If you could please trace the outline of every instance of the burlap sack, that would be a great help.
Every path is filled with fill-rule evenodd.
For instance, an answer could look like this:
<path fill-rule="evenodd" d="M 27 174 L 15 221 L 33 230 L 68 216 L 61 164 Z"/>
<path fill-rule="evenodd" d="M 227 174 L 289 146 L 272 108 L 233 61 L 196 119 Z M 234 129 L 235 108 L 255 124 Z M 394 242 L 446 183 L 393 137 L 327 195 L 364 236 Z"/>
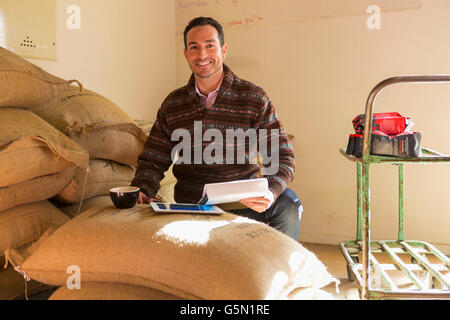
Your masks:
<path fill-rule="evenodd" d="M 96 207 L 101 207 L 108 206 L 112 205 L 112 201 L 109 195 L 102 195 L 93 197 L 74 204 L 60 206 L 58 207 L 63 213 L 71 218 L 73 218 L 78 215 L 87 210 Z"/>
<path fill-rule="evenodd" d="M 73 80 L 67 81 L 59 78 L 48 73 L 39 67 L 29 62 L 12 52 L 0 47 L 0 107 L 21 107 L 33 109 L 33 108 L 47 104 L 58 96 L 62 92 L 69 87 L 70 84 L 79 81 Z"/>
<path fill-rule="evenodd" d="M 14 270 L 13 266 L 9 265 L 8 267 L 4 269 L 3 266 L 0 266 L 0 300 L 23 300 L 37 293 L 51 289 L 54 286 L 50 286 L 37 282 L 33 280 L 26 282 L 21 274 Z"/>
<path fill-rule="evenodd" d="M 142 129 L 147 137 L 150 133 L 151 129 L 153 126 L 154 122 L 149 120 L 137 119 L 138 120 L 134 120 L 134 121 L 138 127 Z"/>
<path fill-rule="evenodd" d="M 64 170 L 74 165 L 64 158 L 57 155 L 51 148 L 46 141 L 39 137 L 27 137 L 15 141 L 0 148 L 0 188 L 26 181 L 41 176 L 56 173 Z"/>
<path fill-rule="evenodd" d="M 58 202 L 58 208 L 67 215 L 72 218 L 87 210 L 95 207 L 112 205 L 112 201 L 108 193 L 107 195 L 102 195 L 86 198 L 81 201 L 74 204 L 68 205 Z M 174 197 L 174 188 L 176 180 L 170 168 L 165 174 L 164 178 L 160 183 L 161 187 L 157 194 L 157 198 L 161 199 L 162 202 L 173 203 L 175 202 Z"/>
<path fill-rule="evenodd" d="M 87 168 L 89 157 L 88 153 L 76 143 L 64 135 L 49 124 L 30 111 L 21 109 L 7 108 L 0 108 L 0 187 L 12 185 L 38 177 L 55 173 L 62 171 L 75 165 L 81 168 Z"/>
<path fill-rule="evenodd" d="M 7 265 L 4 269 L 5 261 L 3 254 L 8 248 L 22 248 L 26 251 L 29 245 L 38 240 L 49 229 L 56 229 L 70 219 L 66 216 L 48 201 L 42 201 L 40 202 L 18 206 L 0 213 L 0 300 L 24 299 L 34 294 L 50 289 L 53 287 L 32 280 L 25 283 L 24 277 L 16 271 L 12 265 Z"/>
<path fill-rule="evenodd" d="M 50 296 L 49 300 L 181 300 L 179 298 L 158 290 L 141 286 L 119 283 L 84 282 L 81 282 L 81 289 L 70 289 L 66 286 L 62 286 L 59 288 Z"/>
<path fill-rule="evenodd" d="M 55 231 L 20 267 L 31 279 L 48 284 L 61 286 L 66 284 L 68 266 L 75 265 L 80 268 L 82 282 L 114 282 L 125 283 L 153 288 L 184 299 L 284 299 L 295 287 L 309 287 L 320 288 L 330 283 L 333 279 L 324 266 L 313 253 L 285 235 L 264 224 L 228 213 L 218 216 L 167 214 L 156 214 L 146 205 L 139 205 L 132 209 L 118 210 L 113 207 L 93 208 L 73 219 Z"/>
<path fill-rule="evenodd" d="M 18 248 L 26 246 L 36 241 L 51 227 L 58 227 L 69 221 L 69 218 L 48 201 L 39 201 L 41 202 L 32 203 L 18 206 L 0 213 L 0 257 L 4 253 L 6 249 L 13 248 Z"/>
<path fill-rule="evenodd" d="M 112 161 L 108 161 L 99 159 L 91 159 L 89 162 L 89 172 L 78 168 L 71 182 L 60 192 L 55 197 L 56 200 L 64 203 L 72 204 L 77 203 L 85 199 L 89 199 L 95 196 L 104 195 L 109 195 L 109 191 L 111 188 L 130 185 L 135 173 L 135 168 Z"/>
<path fill-rule="evenodd" d="M 2 213 L 1 211 L 9 209 L 19 205 L 36 202 L 52 198 L 67 186 L 74 176 L 76 166 L 72 165 L 70 168 L 56 173 L 39 177 L 20 183 L 0 188 L 0 216 Z"/>
<path fill-rule="evenodd" d="M 89 154 L 83 148 L 39 117 L 28 110 L 13 108 L 0 108 L 0 211 L 8 209 L 17 205 L 49 199 L 62 190 L 71 180 L 75 171 L 75 167 L 88 168 Z"/>
<path fill-rule="evenodd" d="M 65 214 L 72 218 L 87 210 L 96 207 L 105 206 L 109 206 L 113 203 L 108 192 L 108 195 L 101 195 L 88 198 L 74 204 L 68 205 L 58 202 L 59 208 Z M 164 179 L 160 183 L 161 187 L 157 194 L 157 198 L 161 199 L 162 202 L 173 203 L 175 202 L 174 197 L 174 186 L 177 180 L 170 169 L 165 175 Z"/>
<path fill-rule="evenodd" d="M 110 160 L 133 166 L 137 166 L 137 159 L 143 148 L 146 139 L 146 135 L 124 111 L 108 99 L 92 91 L 85 89 L 81 91 L 75 87 L 71 87 L 65 91 L 53 102 L 47 105 L 35 109 L 34 112 L 51 124 L 56 128 L 79 144 L 89 152 L 91 158 L 98 158 Z"/>

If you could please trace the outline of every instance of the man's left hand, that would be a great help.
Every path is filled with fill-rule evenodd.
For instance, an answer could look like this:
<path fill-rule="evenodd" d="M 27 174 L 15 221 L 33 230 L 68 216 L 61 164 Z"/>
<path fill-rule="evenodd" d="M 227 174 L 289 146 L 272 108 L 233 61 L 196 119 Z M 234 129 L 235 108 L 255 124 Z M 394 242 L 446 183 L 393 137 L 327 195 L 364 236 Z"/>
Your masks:
<path fill-rule="evenodd" d="M 240 200 L 240 203 L 249 208 L 259 213 L 261 213 L 265 211 L 273 204 L 274 200 L 274 196 L 272 192 L 268 192 L 271 193 L 266 196 L 262 197 L 253 197 Z"/>

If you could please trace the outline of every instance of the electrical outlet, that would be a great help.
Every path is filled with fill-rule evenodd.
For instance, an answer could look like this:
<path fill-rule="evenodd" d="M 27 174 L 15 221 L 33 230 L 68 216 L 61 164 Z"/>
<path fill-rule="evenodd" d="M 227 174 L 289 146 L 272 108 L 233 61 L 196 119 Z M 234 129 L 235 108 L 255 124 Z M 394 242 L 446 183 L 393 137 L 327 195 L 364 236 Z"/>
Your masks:
<path fill-rule="evenodd" d="M 0 0 L 0 45 L 4 45 L 8 49 L 21 56 L 29 58 L 52 60 L 57 60 L 56 39 L 56 0 Z"/>

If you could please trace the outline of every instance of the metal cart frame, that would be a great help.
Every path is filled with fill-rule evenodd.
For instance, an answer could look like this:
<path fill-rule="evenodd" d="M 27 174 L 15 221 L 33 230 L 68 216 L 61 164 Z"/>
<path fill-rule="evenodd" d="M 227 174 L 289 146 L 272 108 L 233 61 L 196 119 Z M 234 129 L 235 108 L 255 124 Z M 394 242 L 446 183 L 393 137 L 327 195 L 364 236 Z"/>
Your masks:
<path fill-rule="evenodd" d="M 398 83 L 423 83 L 450 82 L 450 75 L 433 75 L 429 76 L 402 76 L 389 78 L 376 85 L 371 92 L 366 103 L 364 132 L 363 137 L 363 153 L 361 159 L 346 154 L 344 148 L 339 151 L 348 159 L 357 163 L 357 229 L 356 240 L 352 241 L 340 242 L 340 248 L 347 262 L 347 268 L 349 279 L 358 281 L 362 299 L 407 298 L 450 299 L 450 280 L 449 276 L 450 260 L 429 243 L 418 241 L 406 241 L 404 230 L 404 164 L 411 163 L 450 163 L 450 155 L 445 155 L 429 149 L 422 149 L 422 156 L 415 158 L 403 158 L 388 156 L 376 156 L 370 154 L 371 146 L 371 131 L 373 119 L 373 107 L 376 97 L 385 87 Z M 371 164 L 391 164 L 398 165 L 399 194 L 398 213 L 398 220 L 399 224 L 397 240 L 390 240 L 370 241 L 370 184 L 369 173 Z M 412 283 L 413 288 L 401 289 L 387 273 L 391 270 L 402 271 Z M 376 272 L 382 281 L 384 288 L 371 288 L 370 279 L 371 272 Z M 374 253 L 382 253 L 390 257 L 393 263 L 389 264 L 381 264 L 375 257 Z M 428 286 L 415 275 L 414 271 L 427 272 Z M 437 263 L 430 262 L 430 257 L 434 262 L 438 259 Z M 409 260 L 405 261 L 405 255 Z"/>

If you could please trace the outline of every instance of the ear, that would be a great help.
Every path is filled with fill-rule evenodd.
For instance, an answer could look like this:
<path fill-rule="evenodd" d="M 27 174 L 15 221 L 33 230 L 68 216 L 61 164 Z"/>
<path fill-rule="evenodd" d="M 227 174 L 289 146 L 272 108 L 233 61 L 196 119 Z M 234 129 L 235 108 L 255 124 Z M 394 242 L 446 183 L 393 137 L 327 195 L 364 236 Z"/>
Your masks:
<path fill-rule="evenodd" d="M 225 59 L 227 54 L 228 48 L 227 44 L 225 42 L 224 45 L 222 47 L 222 51 L 223 59 Z"/>
<path fill-rule="evenodd" d="M 187 50 L 185 47 L 184 51 L 184 55 L 187 60 Z"/>

